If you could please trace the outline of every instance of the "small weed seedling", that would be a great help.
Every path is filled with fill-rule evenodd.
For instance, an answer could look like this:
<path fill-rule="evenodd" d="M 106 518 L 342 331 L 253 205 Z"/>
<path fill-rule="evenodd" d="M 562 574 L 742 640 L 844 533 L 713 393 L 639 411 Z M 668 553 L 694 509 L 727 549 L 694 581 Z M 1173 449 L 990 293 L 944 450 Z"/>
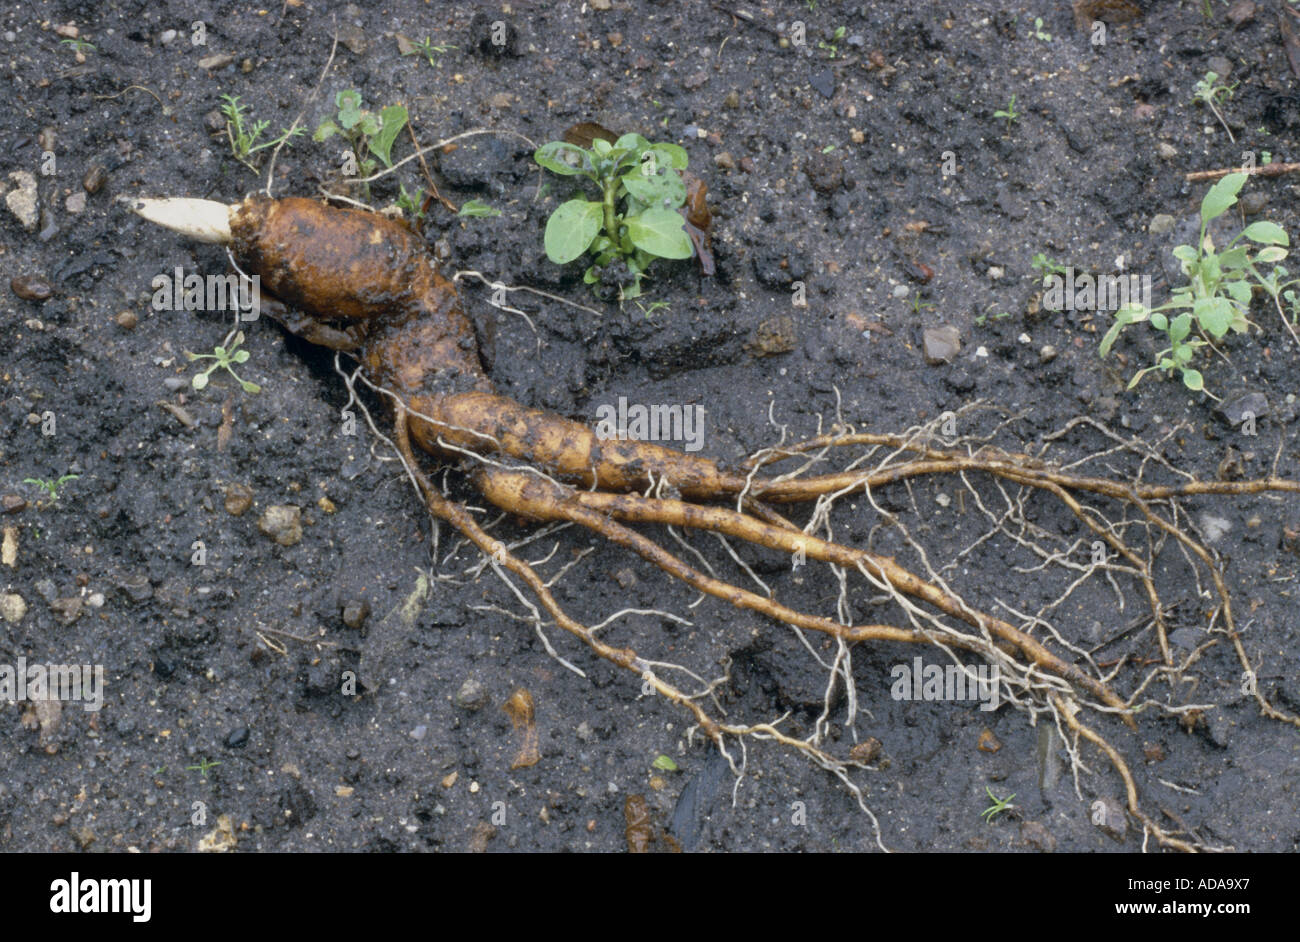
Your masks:
<path fill-rule="evenodd" d="M 1012 94 L 1008 103 L 1004 108 L 994 112 L 992 116 L 996 119 L 1005 119 L 1007 123 L 1007 132 L 1010 132 L 1012 124 L 1022 116 L 1016 109 L 1016 95 Z"/>
<path fill-rule="evenodd" d="M 919 317 L 923 310 L 932 310 L 936 307 L 934 304 L 922 301 L 922 297 L 920 291 L 914 291 L 910 299 L 909 304 L 914 314 Z"/>
<path fill-rule="evenodd" d="M 601 190 L 600 200 L 572 199 L 560 205 L 549 217 L 544 236 L 546 255 L 555 264 L 568 264 L 590 250 L 595 262 L 586 269 L 583 281 L 595 287 L 607 267 L 617 274 L 621 301 L 641 296 L 641 280 L 655 258 L 689 259 L 695 251 L 678 210 L 686 200 L 686 188 L 679 174 L 689 162 L 685 149 L 671 143 L 651 143 L 638 134 L 626 134 L 613 144 L 601 139 L 594 140 L 590 150 L 565 142 L 551 142 L 538 149 L 533 157 L 538 164 L 557 175 L 586 177 Z M 626 265 L 626 277 L 618 268 Z"/>
<path fill-rule="evenodd" d="M 656 311 L 662 309 L 671 310 L 670 304 L 662 300 L 657 300 L 650 303 L 648 307 L 644 305 L 639 301 L 634 302 L 641 309 L 646 319 L 651 318 Z"/>
<path fill-rule="evenodd" d="M 58 490 L 62 485 L 71 480 L 77 479 L 80 475 L 72 474 L 65 474 L 54 480 L 49 480 L 33 478 L 24 479 L 23 483 L 37 486 L 46 492 L 50 499 L 51 503 L 57 502 L 59 497 Z"/>
<path fill-rule="evenodd" d="M 988 323 L 990 316 L 987 312 L 974 317 L 974 322 L 979 326 L 983 327 Z M 1001 312 L 993 313 L 991 316 L 994 321 L 999 321 L 1011 317 L 1011 313 L 1006 310 Z"/>
<path fill-rule="evenodd" d="M 830 40 L 818 42 L 818 47 L 829 52 L 829 59 L 837 59 L 839 42 L 843 40 L 847 32 L 846 27 L 841 25 L 835 29 Z"/>
<path fill-rule="evenodd" d="M 336 119 L 328 119 L 320 124 L 313 135 L 313 141 L 322 142 L 337 134 L 343 136 L 351 148 L 353 160 L 345 163 L 345 175 L 358 175 L 363 178 L 371 176 L 378 168 L 376 157 L 387 167 L 392 167 L 391 150 L 398 134 L 409 118 L 407 109 L 400 105 L 384 107 L 378 114 L 362 109 L 361 93 L 353 88 L 336 93 L 335 102 L 337 109 Z"/>
<path fill-rule="evenodd" d="M 1231 98 L 1238 83 L 1228 86 L 1218 84 L 1219 75 L 1213 71 L 1208 71 L 1203 78 L 1195 85 L 1193 100 L 1205 104 L 1213 113 L 1229 136 L 1230 141 L 1235 143 L 1235 139 L 1222 114 L 1218 108 Z"/>
<path fill-rule="evenodd" d="M 400 54 L 406 56 L 417 54 L 422 54 L 430 65 L 436 68 L 441 68 L 440 56 L 458 47 L 454 45 L 446 44 L 432 44 L 430 37 L 426 37 L 421 43 L 411 43 L 411 48 Z"/>
<path fill-rule="evenodd" d="M 204 779 L 206 779 L 208 771 L 222 764 L 222 760 L 210 761 L 205 757 L 200 760 L 199 764 L 185 767 L 186 771 L 199 771 Z"/>
<path fill-rule="evenodd" d="M 422 187 L 417 187 L 414 192 L 408 191 L 404 184 L 399 184 L 399 195 L 396 201 L 397 207 L 410 214 L 414 219 L 419 220 L 423 218 L 425 214 L 423 208 L 424 192 Z"/>
<path fill-rule="evenodd" d="M 1068 268 L 1061 262 L 1050 258 L 1041 252 L 1035 254 L 1031 261 L 1031 266 L 1038 271 L 1044 279 L 1052 275 L 1060 275 L 1064 276 L 1068 274 Z"/>
<path fill-rule="evenodd" d="M 986 793 L 993 804 L 981 813 L 981 817 L 985 819 L 987 823 L 991 824 L 994 817 L 1003 812 L 1007 811 L 1016 807 L 1010 801 L 1016 797 L 1015 792 L 1005 798 L 999 798 L 993 794 L 990 787 L 986 785 Z"/>
<path fill-rule="evenodd" d="M 238 350 L 244 339 L 244 335 L 242 331 L 236 333 L 230 347 L 216 346 L 212 354 L 196 354 L 186 351 L 186 357 L 192 362 L 203 359 L 211 359 L 215 361 L 204 372 L 197 374 L 192 378 L 191 385 L 196 390 L 202 390 L 208 385 L 210 373 L 219 368 L 225 369 L 238 382 L 245 392 L 252 394 L 262 391 L 259 385 L 242 379 L 236 375 L 231 365 L 245 363 L 249 358 L 248 350 Z"/>
<path fill-rule="evenodd" d="M 501 211 L 477 199 L 471 199 L 462 204 L 458 212 L 458 216 L 470 218 L 482 218 L 497 217 L 501 216 Z"/>
<path fill-rule="evenodd" d="M 66 45 L 73 49 L 75 53 L 84 58 L 84 54 L 88 51 L 96 51 L 95 45 L 83 39 L 77 38 L 67 38 L 60 41 L 60 45 Z"/>
<path fill-rule="evenodd" d="M 1030 35 L 1042 42 L 1049 43 L 1053 40 L 1050 32 L 1046 32 L 1043 28 L 1044 23 L 1042 17 L 1035 17 L 1033 31 Z"/>
<path fill-rule="evenodd" d="M 306 129 L 301 127 L 284 128 L 279 137 L 260 143 L 256 143 L 270 122 L 264 120 L 245 124 L 248 114 L 245 106 L 241 105 L 238 96 L 222 95 L 221 112 L 226 119 L 226 130 L 233 156 L 251 170 L 258 173 L 258 167 L 250 158 L 257 152 L 274 147 L 283 142 L 287 144 L 294 138 L 305 133 Z"/>
<path fill-rule="evenodd" d="M 1116 320 L 1103 339 L 1099 354 L 1106 356 L 1121 331 L 1130 324 L 1149 320 L 1154 328 L 1166 334 L 1169 346 L 1158 354 L 1156 364 L 1134 374 L 1127 387 L 1131 389 L 1148 373 L 1158 369 L 1167 375 L 1177 370 L 1188 390 L 1204 391 L 1203 375 L 1190 365 L 1197 347 L 1204 346 L 1210 341 L 1189 337 L 1193 327 L 1217 341 L 1230 331 L 1245 332 L 1251 322 L 1246 318 L 1252 295 L 1252 277 L 1272 296 L 1281 313 L 1280 296 L 1293 302 L 1295 281 L 1284 282 L 1287 271 L 1275 265 L 1266 278 L 1255 266 L 1275 263 L 1287 257 L 1288 233 L 1275 223 L 1260 220 L 1247 226 L 1221 251 L 1217 251 L 1207 233 L 1208 224 L 1235 204 L 1248 175 L 1237 173 L 1224 176 L 1209 189 L 1202 201 L 1199 237 L 1197 246 L 1181 245 L 1172 250 L 1189 282 L 1173 291 L 1170 301 L 1152 310 L 1134 302 L 1116 311 Z M 1262 246 L 1252 257 L 1250 245 L 1238 244 L 1243 238 Z M 1164 311 L 1182 311 L 1171 318 Z"/>

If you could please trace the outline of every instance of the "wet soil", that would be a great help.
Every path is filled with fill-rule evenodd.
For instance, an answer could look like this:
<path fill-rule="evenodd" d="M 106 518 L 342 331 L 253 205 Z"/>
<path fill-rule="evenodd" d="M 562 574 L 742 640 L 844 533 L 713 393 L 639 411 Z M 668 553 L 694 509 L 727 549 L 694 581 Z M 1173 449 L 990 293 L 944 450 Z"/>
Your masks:
<path fill-rule="evenodd" d="M 502 393 L 586 421 L 617 400 L 705 407 L 704 453 L 725 462 L 843 421 L 874 431 L 901 431 L 980 399 L 992 407 L 960 430 L 1026 451 L 1079 415 L 1148 441 L 1178 470 L 1212 479 L 1230 457 L 1244 476 L 1297 475 L 1297 347 L 1261 300 L 1253 311 L 1260 330 L 1229 338 L 1202 366 L 1219 397 L 1261 394 L 1268 405 L 1252 437 L 1221 420 L 1211 399 L 1154 376 L 1127 392 L 1126 379 L 1158 350 L 1152 332 L 1132 329 L 1105 361 L 1097 351 L 1108 313 L 1043 310 L 1035 254 L 1089 271 L 1151 274 L 1157 302 L 1168 295 L 1167 254 L 1207 188 L 1184 173 L 1239 165 L 1244 151 L 1296 160 L 1297 93 L 1271 5 L 1234 25 L 1221 4 L 1155 3 L 1095 44 L 1064 4 L 766 2 L 430 3 L 248 5 L 177 3 L 31 3 L 0 14 L 0 174 L 33 173 L 41 215 L 32 231 L 0 209 L 0 493 L 27 501 L 0 518 L 18 542 L 0 583 L 27 611 L 0 626 L 0 661 L 103 664 L 105 707 L 38 715 L 27 702 L 0 703 L 0 847 L 11 850 L 279 850 L 623 850 L 625 797 L 645 794 L 653 825 L 690 850 L 871 850 L 876 839 L 850 793 L 825 772 L 773 744 L 751 743 L 740 786 L 713 747 L 688 734 L 687 716 L 552 629 L 548 637 L 585 679 L 551 658 L 511 592 L 445 529 L 437 536 L 406 480 L 362 420 L 349 435 L 339 416 L 354 409 L 329 355 L 285 335 L 267 318 L 245 325 L 249 395 L 221 370 L 198 392 L 185 352 L 212 352 L 230 326 L 224 313 L 154 310 L 152 279 L 174 271 L 223 273 L 221 249 L 182 241 L 129 215 L 117 197 L 180 195 L 235 201 L 266 182 L 233 158 L 217 108 L 234 94 L 274 133 L 302 114 L 309 131 L 331 116 L 337 91 L 358 88 L 368 109 L 403 102 L 423 144 L 479 127 L 514 131 L 542 144 L 583 120 L 682 144 L 709 188 L 717 276 L 703 279 L 694 263 L 659 263 L 642 305 L 605 303 L 542 254 L 542 227 L 573 184 L 541 173 L 517 138 L 480 136 L 428 159 L 435 181 L 455 204 L 479 198 L 501 215 L 463 219 L 434 204 L 424 229 L 448 267 L 565 296 L 599 313 L 516 292 L 509 297 L 535 324 L 492 307 L 488 290 L 470 280 L 462 290 Z M 850 729 L 842 691 L 835 697 L 827 748 L 841 754 L 871 736 L 883 745 L 874 769 L 853 772 L 891 850 L 1137 851 L 1143 835 L 1094 826 L 1093 802 L 1122 799 L 1122 785 L 1098 753 L 1084 751 L 1093 773 L 1071 776 L 1060 742 L 1011 706 L 893 700 L 891 669 L 940 652 L 864 645 L 852 652 L 859 715 Z M 1133 767 L 1147 811 L 1168 826 L 1247 851 L 1300 847 L 1300 731 L 1260 715 L 1220 634 L 1179 685 L 1155 684 L 1155 700 L 1212 705 L 1194 729 L 1152 709 L 1134 731 L 1099 720 Z M 772 721 L 807 736 L 822 710 L 830 648 L 695 593 L 592 535 L 567 528 L 530 545 L 564 605 L 589 624 L 627 607 L 670 611 L 691 623 L 633 614 L 605 629 L 613 642 L 729 680 L 718 696 L 733 721 Z M 1288 710 L 1300 709 L 1299 500 L 1255 497 L 1188 500 L 1188 521 L 1214 538 L 1265 695 Z M 1034 613 L 1065 590 L 1027 549 L 988 529 L 957 480 L 933 479 L 878 494 L 974 606 Z M 1139 585 L 1088 581 L 1056 613 L 1057 630 L 1075 647 L 1094 648 L 1144 613 Z M 830 570 L 743 548 L 739 556 L 783 601 L 833 615 L 839 586 Z M 1207 639 L 1211 608 L 1175 547 L 1164 547 L 1157 571 L 1183 657 Z M 275 161 L 276 195 L 342 192 L 339 143 L 300 138 Z M 835 535 L 920 566 L 915 552 L 862 498 L 841 502 Z M 1255 215 L 1300 233 L 1292 176 L 1247 183 Z M 521 742 L 502 704 L 521 686 L 534 700 L 540 762 L 512 769 Z M 1191 92 L 1211 67 L 1237 87 L 1222 109 L 1236 143 Z M 1069 464 L 1115 443 L 1082 424 L 1052 444 L 1049 457 Z M 1069 546 L 1081 528 L 1058 504 L 1032 497 L 1026 514 Z M 300 507 L 301 539 L 277 544 L 257 523 L 274 506 Z M 1151 630 L 1135 630 L 1097 656 L 1149 658 L 1158 651 Z M 949 362 L 926 363 L 924 332 L 955 327 L 961 346 Z M 896 618 L 866 584 L 851 584 L 847 602 L 857 618 Z M 423 182 L 414 161 L 367 194 L 376 206 Z M 689 539 L 725 579 L 750 580 L 713 539 Z M 47 280 L 52 297 L 29 301 L 6 287 L 11 277 Z M 436 472 L 454 498 L 482 506 L 454 466 Z M 1138 464 L 1116 452 L 1085 467 L 1130 476 Z M 453 48 L 401 57 L 397 35 Z M 986 823 L 987 789 L 1017 806 Z M 55 500 L 24 480 L 68 476 Z M 1113 682 L 1127 696 L 1146 674 L 1130 665 Z M 504 519 L 495 532 L 519 540 L 536 529 Z M 360 671 L 363 690 L 342 692 L 339 678 Z M 994 508 L 1002 498 L 988 481 L 972 481 Z M 1014 95 L 1017 120 L 996 119 Z"/>

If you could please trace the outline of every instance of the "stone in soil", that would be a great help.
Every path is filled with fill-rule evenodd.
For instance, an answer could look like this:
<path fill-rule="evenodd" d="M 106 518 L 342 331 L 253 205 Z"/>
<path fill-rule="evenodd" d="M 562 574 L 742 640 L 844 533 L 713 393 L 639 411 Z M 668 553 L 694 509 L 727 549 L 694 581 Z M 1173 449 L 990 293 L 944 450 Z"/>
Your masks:
<path fill-rule="evenodd" d="M 946 325 L 941 327 L 926 328 L 923 332 L 923 347 L 925 360 L 930 365 L 939 365 L 950 362 L 956 357 L 960 350 L 960 331 L 955 327 Z"/>

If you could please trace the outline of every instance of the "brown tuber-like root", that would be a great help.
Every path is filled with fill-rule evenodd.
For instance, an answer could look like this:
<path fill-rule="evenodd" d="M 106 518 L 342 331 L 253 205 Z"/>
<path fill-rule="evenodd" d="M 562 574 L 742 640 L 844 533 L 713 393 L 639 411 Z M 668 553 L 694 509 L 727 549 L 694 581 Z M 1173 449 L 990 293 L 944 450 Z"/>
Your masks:
<path fill-rule="evenodd" d="M 1079 718 L 1084 709 L 1114 714 L 1136 729 L 1135 712 L 1155 706 L 1184 716 L 1194 708 L 1137 701 L 1153 677 L 1125 699 L 1089 656 L 1041 616 L 1017 616 L 1020 626 L 969 605 L 930 564 L 922 546 L 893 520 L 927 572 L 923 577 L 888 556 L 836 541 L 829 525 L 834 503 L 853 493 L 875 504 L 875 491 L 934 474 L 959 478 L 997 531 L 1044 556 L 1044 564 L 1084 570 L 1058 604 L 1095 571 L 1132 575 L 1146 595 L 1161 653 L 1161 677 L 1177 677 L 1150 560 L 1133 549 L 1125 532 L 1139 523 L 1152 541 L 1172 540 L 1211 576 L 1219 601 L 1216 613 L 1246 672 L 1252 672 L 1219 567 L 1210 552 L 1179 522 L 1175 499 L 1198 494 L 1300 493 L 1300 482 L 1278 479 L 1156 485 L 1078 475 L 1028 455 L 934 447 L 929 428 L 898 435 L 860 433 L 846 427 L 799 444 L 765 450 L 734 470 L 648 442 L 602 440 L 589 426 L 499 396 L 481 366 L 472 328 L 453 285 L 437 272 L 422 240 L 400 223 L 375 213 L 330 207 L 307 199 L 249 199 L 232 207 L 204 200 L 137 200 L 132 206 L 141 216 L 193 238 L 227 244 L 239 268 L 261 277 L 263 290 L 292 306 L 276 315 L 289 332 L 358 357 L 367 385 L 386 398 L 394 412 L 395 448 L 433 517 L 448 523 L 483 553 L 526 610 L 550 652 L 560 657 L 542 631 L 548 620 L 691 713 L 697 727 L 737 767 L 728 743 L 770 738 L 799 751 L 843 781 L 869 815 L 861 790 L 847 773 L 851 763 L 833 757 L 822 746 L 831 695 L 811 737 L 799 740 L 771 724 L 729 725 L 704 706 L 717 682 L 690 693 L 665 679 L 682 666 L 661 664 L 601 640 L 597 631 L 565 613 L 536 569 L 487 532 L 466 508 L 446 498 L 420 469 L 414 448 L 469 464 L 474 485 L 498 508 L 536 521 L 575 523 L 644 558 L 687 586 L 794 629 L 820 632 L 836 647 L 832 672 L 848 687 L 849 726 L 857 700 L 848 660 L 854 643 L 912 643 L 973 652 L 999 668 L 1003 696 L 1035 718 L 1046 716 L 1061 732 L 1078 774 L 1080 738 L 1098 746 L 1123 778 L 1130 812 L 1160 844 L 1189 851 L 1206 845 L 1165 832 L 1140 809 L 1132 774 L 1119 751 Z M 764 592 L 742 588 L 686 562 L 634 527 L 685 528 L 807 559 L 829 563 L 841 587 L 838 619 L 799 610 Z M 1051 495 L 1111 552 L 1112 563 L 1084 568 L 1024 537 L 1028 524 L 1005 487 Z M 904 624 L 849 623 L 845 578 L 852 571 L 893 602 Z M 1000 517 L 987 510 L 966 475 L 983 474 L 998 487 L 1010 506 Z M 1140 516 L 1115 524 L 1079 496 L 1111 500 Z M 802 530 L 772 506 L 816 501 L 812 519 Z M 848 447 L 870 449 L 843 470 L 807 473 Z M 1256 690 L 1253 694 L 1265 714 L 1299 725 Z M 770 477 L 767 467 L 796 458 L 805 462 L 798 471 Z M 860 466 L 881 448 L 887 452 L 870 470 Z M 520 591 L 511 577 L 521 580 L 541 610 Z"/>

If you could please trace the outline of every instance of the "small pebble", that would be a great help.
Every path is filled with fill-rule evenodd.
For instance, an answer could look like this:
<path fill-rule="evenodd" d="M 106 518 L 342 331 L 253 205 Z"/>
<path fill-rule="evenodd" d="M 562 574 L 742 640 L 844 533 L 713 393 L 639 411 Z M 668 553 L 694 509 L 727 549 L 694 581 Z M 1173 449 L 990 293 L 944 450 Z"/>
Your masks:
<path fill-rule="evenodd" d="M 226 486 L 224 497 L 224 505 L 227 512 L 236 517 L 242 516 L 252 505 L 254 497 L 253 491 L 249 486 L 238 483 L 233 483 Z"/>
<path fill-rule="evenodd" d="M 8 624 L 16 624 L 21 621 L 27 612 L 28 608 L 21 596 L 15 593 L 0 594 L 0 615 Z"/>
<path fill-rule="evenodd" d="M 1057 349 L 1052 345 L 1048 344 L 1043 346 L 1039 352 L 1039 357 L 1040 363 L 1045 364 L 1052 362 L 1058 355 Z"/>
<path fill-rule="evenodd" d="M 136 314 L 130 311 L 122 311 L 116 316 L 115 320 L 119 327 L 129 330 L 134 329 L 138 323 L 138 318 Z"/>
<path fill-rule="evenodd" d="M 93 195 L 101 190 L 107 181 L 107 171 L 103 166 L 96 164 L 88 169 L 82 180 L 83 189 L 88 193 Z"/>
<path fill-rule="evenodd" d="M 5 494 L 0 499 L 0 512 L 10 514 L 20 512 L 28 506 L 27 500 L 21 496 L 16 494 Z"/>
<path fill-rule="evenodd" d="M 489 703 L 489 693 L 486 687 L 474 678 L 467 678 L 454 697 L 456 705 L 466 710 L 475 711 L 481 709 Z"/>
<path fill-rule="evenodd" d="M 258 521 L 259 530 L 273 539 L 280 546 L 289 547 L 295 545 L 301 541 L 303 534 L 301 522 L 301 508 L 295 505 L 274 505 L 267 508 Z"/>
<path fill-rule="evenodd" d="M 1241 197 L 1240 202 L 1243 213 L 1248 216 L 1260 214 L 1267 207 L 1269 200 L 1267 192 L 1261 191 L 1253 191 L 1245 194 Z"/>
<path fill-rule="evenodd" d="M 1176 220 L 1172 215 L 1161 213 L 1153 216 L 1148 226 L 1148 231 L 1153 235 L 1161 235 L 1172 231 L 1176 224 Z"/>
<path fill-rule="evenodd" d="M 34 175 L 27 170 L 9 172 L 8 178 L 16 187 L 5 195 L 5 204 L 18 220 L 24 229 L 29 232 L 35 232 L 40 221 L 37 199 L 37 183 Z"/>
<path fill-rule="evenodd" d="M 85 210 L 87 201 L 87 194 L 83 191 L 79 192 L 75 192 L 67 197 L 65 201 L 65 209 L 71 215 L 79 214 Z"/>
<path fill-rule="evenodd" d="M 25 300 L 40 302 L 49 299 L 52 295 L 52 289 L 49 283 L 44 278 L 34 275 L 21 275 L 11 279 L 10 288 L 14 294 Z"/>
<path fill-rule="evenodd" d="M 342 611 L 342 619 L 345 625 L 352 629 L 360 629 L 364 624 L 370 612 L 368 603 L 363 600 L 350 600 L 344 604 Z"/>
<path fill-rule="evenodd" d="M 177 31 L 173 29 L 169 29 L 162 32 L 159 38 L 160 44 L 165 46 L 174 41 L 177 35 Z"/>
<path fill-rule="evenodd" d="M 957 356 L 961 347 L 959 330 L 951 325 L 938 327 L 926 328 L 923 332 L 923 348 L 925 361 L 930 365 L 938 365 L 949 362 Z"/>
<path fill-rule="evenodd" d="M 735 160 L 729 152 L 724 151 L 714 155 L 714 162 L 717 167 L 724 170 L 734 170 L 736 166 Z"/>

